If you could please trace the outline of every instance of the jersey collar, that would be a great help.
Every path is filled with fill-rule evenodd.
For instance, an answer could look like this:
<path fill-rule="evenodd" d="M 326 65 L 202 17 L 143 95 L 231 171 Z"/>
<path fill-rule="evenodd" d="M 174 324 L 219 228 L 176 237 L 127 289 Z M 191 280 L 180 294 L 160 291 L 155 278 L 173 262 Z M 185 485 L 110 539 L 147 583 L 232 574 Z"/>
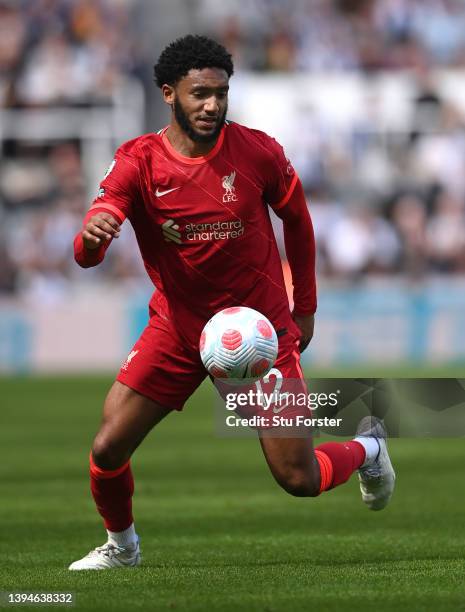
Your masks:
<path fill-rule="evenodd" d="M 216 143 L 213 149 L 205 156 L 191 157 L 185 156 L 176 151 L 166 136 L 166 132 L 169 126 L 168 126 L 162 130 L 160 134 L 164 145 L 172 157 L 186 164 L 193 165 L 202 164 L 216 156 L 222 147 L 225 135 L 225 126 L 223 126 Z"/>

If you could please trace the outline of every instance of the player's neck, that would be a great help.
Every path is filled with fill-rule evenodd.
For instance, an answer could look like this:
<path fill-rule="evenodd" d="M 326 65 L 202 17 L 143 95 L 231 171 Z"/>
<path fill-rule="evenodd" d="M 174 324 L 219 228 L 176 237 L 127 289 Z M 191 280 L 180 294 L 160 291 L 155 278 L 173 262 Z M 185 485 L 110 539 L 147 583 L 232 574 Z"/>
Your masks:
<path fill-rule="evenodd" d="M 165 133 L 165 136 L 173 148 L 182 155 L 188 157 L 199 157 L 207 155 L 216 145 L 217 139 L 211 142 L 205 143 L 195 142 L 189 138 L 189 136 L 175 123 L 171 123 Z"/>

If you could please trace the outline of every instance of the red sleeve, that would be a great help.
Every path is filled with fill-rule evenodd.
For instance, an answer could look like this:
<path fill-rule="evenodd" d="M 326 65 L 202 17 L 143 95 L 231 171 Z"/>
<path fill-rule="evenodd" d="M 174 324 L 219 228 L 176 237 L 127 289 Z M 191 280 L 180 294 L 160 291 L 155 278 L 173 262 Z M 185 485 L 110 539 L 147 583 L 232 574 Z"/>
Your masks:
<path fill-rule="evenodd" d="M 115 156 L 108 169 L 99 187 L 99 191 L 91 207 L 91 210 L 96 207 L 103 209 L 117 217 L 122 223 L 126 217 L 130 217 L 135 201 L 138 199 L 140 191 L 139 187 L 140 183 L 139 162 L 138 158 L 134 151 L 135 146 L 133 141 L 124 144 L 116 151 Z"/>
<path fill-rule="evenodd" d="M 98 193 L 84 219 L 83 226 L 85 226 L 91 217 L 98 212 L 106 212 L 111 214 L 121 225 L 130 214 L 139 194 L 139 173 L 138 158 L 133 152 L 134 140 L 121 146 L 116 152 L 115 157 L 111 163 L 99 187 Z M 76 236 L 74 242 L 74 253 L 76 262 L 82 267 L 86 268 L 98 265 L 104 259 L 105 253 L 112 240 L 106 242 L 96 249 L 85 249 L 81 231 Z"/>
<path fill-rule="evenodd" d="M 306 315 L 313 314 L 317 308 L 317 298 L 315 269 L 316 251 L 313 227 L 301 182 L 297 180 L 295 187 L 285 204 L 276 212 L 283 222 L 285 249 L 292 275 L 293 285 L 294 313 L 298 315 Z"/>
<path fill-rule="evenodd" d="M 298 180 L 298 177 L 290 161 L 285 155 L 283 148 L 275 139 L 268 137 L 266 145 L 271 156 L 271 162 L 268 168 L 268 175 L 267 182 L 264 194 L 265 201 L 276 211 L 283 207 L 289 200 L 294 190 Z"/>
<path fill-rule="evenodd" d="M 103 261 L 106 251 L 112 241 L 112 239 L 105 242 L 95 249 L 86 249 L 84 246 L 81 230 L 76 236 L 74 240 L 74 256 L 75 260 L 81 267 L 86 268 L 92 267 L 97 265 Z M 83 222 L 83 228 L 92 216 L 98 212 L 108 212 L 107 208 L 94 207 L 87 212 Z"/>

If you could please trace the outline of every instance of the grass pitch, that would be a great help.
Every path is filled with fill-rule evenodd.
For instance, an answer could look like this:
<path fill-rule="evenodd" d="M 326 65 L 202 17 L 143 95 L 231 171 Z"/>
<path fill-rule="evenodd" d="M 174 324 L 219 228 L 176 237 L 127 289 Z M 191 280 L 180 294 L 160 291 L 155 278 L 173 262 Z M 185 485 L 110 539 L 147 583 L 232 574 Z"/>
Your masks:
<path fill-rule="evenodd" d="M 70 573 L 66 567 L 106 539 L 88 490 L 87 459 L 92 437 L 99 424 L 102 401 L 112 378 L 77 377 L 73 378 L 0 378 L 0 444 L 2 448 L 0 510 L 0 591 L 74 592 L 77 610 L 131 610 L 230 611 L 357 610 L 465 610 L 464 446 L 462 440 L 392 440 L 390 447 L 399 481 L 391 506 L 381 513 L 369 512 L 361 502 L 355 477 L 346 485 L 315 499 L 296 499 L 281 491 L 270 477 L 256 439 L 220 439 L 214 434 L 212 390 L 208 384 L 201 388 L 181 414 L 172 414 L 152 432 L 132 460 L 136 481 L 135 512 L 145 565 L 130 571 Z M 427 371 L 408 375 L 428 376 Z"/>

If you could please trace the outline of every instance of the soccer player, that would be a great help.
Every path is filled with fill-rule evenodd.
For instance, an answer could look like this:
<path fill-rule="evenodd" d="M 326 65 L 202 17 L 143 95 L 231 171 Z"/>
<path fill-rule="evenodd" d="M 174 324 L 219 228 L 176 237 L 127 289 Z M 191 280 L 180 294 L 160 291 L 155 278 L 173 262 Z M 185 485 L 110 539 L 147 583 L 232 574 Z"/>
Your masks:
<path fill-rule="evenodd" d="M 126 217 L 134 228 L 145 267 L 156 289 L 149 306 L 150 321 L 122 366 L 104 404 L 102 424 L 93 443 L 90 459 L 91 492 L 108 534 L 107 542 L 70 566 L 71 570 L 119 568 L 139 565 L 141 556 L 132 513 L 133 478 L 130 465 L 131 455 L 151 429 L 173 410 L 182 410 L 185 402 L 207 375 L 197 350 L 202 327 L 217 310 L 242 304 L 260 311 L 273 322 L 279 338 L 279 352 L 275 366 L 283 380 L 303 380 L 299 353 L 305 349 L 313 335 L 316 300 L 314 236 L 302 186 L 282 147 L 267 134 L 226 120 L 229 80 L 234 71 L 231 57 L 221 45 L 206 37 L 188 35 L 165 47 L 155 67 L 155 80 L 172 112 L 170 124 L 157 133 L 148 133 L 120 146 L 75 241 L 75 259 L 83 268 L 100 264 L 111 241 L 116 238 Z M 266 462 L 279 485 L 293 496 L 316 496 L 347 481 L 352 473 L 358 469 L 363 501 L 374 511 L 386 506 L 393 492 L 395 476 L 387 451 L 384 424 L 371 416 L 362 420 L 354 440 L 343 443 L 323 443 L 314 450 L 310 432 L 302 437 L 274 437 L 259 429 L 258 434 Z M 280 259 L 269 216 L 269 207 L 282 219 L 286 252 L 292 273 L 294 310 L 290 313 Z M 295 415 L 300 408 L 283 409 L 282 416 Z"/>

